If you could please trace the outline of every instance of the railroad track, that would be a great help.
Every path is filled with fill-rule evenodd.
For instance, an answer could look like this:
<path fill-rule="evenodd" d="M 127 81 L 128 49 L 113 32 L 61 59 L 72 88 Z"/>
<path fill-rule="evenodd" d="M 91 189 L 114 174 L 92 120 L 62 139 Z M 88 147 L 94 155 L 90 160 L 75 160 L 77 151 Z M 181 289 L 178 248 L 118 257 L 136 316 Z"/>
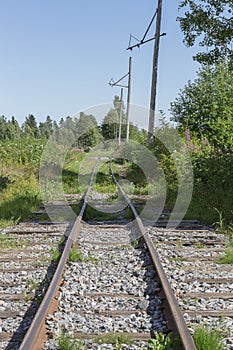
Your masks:
<path fill-rule="evenodd" d="M 0 231 L 0 249 L 1 253 L 0 258 L 0 349 L 18 349 L 34 317 L 43 298 L 56 269 L 59 256 L 66 238 L 69 234 L 72 226 L 69 222 L 62 222 L 52 223 L 47 220 L 47 214 L 43 206 L 37 213 L 33 213 L 31 218 L 28 222 L 19 224 L 18 226 L 10 227 Z M 59 213 L 64 214 L 64 202 L 57 203 L 49 207 L 50 211 L 59 215 Z M 67 201 L 72 205 L 77 205 L 80 201 L 80 197 L 67 195 Z"/>
<path fill-rule="evenodd" d="M 64 250 L 55 273 L 44 298 L 21 345 L 20 350 L 43 348 L 42 346 L 46 334 L 56 339 L 47 339 L 43 349 L 58 349 L 56 336 L 63 331 L 71 332 L 84 343 L 83 348 L 100 349 L 98 342 L 102 342 L 101 348 L 109 348 L 106 338 L 110 334 L 114 334 L 116 346 L 122 337 L 130 338 L 133 343 L 129 348 L 136 349 L 143 347 L 154 331 L 166 334 L 172 329 L 174 335 L 180 335 L 185 349 L 195 349 L 194 345 L 162 268 L 155 250 L 138 217 L 133 226 L 109 226 L 81 225 L 82 216 L 85 210 L 87 198 L 90 194 L 91 188 L 90 186 L 84 198 L 84 203 L 79 216 L 74 225 L 67 239 Z M 78 262 L 69 262 L 65 268 L 71 247 L 78 248 Z M 125 198 L 130 206 L 129 199 Z M 119 186 L 120 191 L 124 194 Z"/>
<path fill-rule="evenodd" d="M 32 224 L 21 224 L 16 227 L 8 229 L 0 235 L 0 247 L 1 251 L 0 264 L 0 349 L 11 348 L 11 345 L 18 346 L 22 341 L 23 337 L 33 318 L 56 268 L 55 253 L 59 248 L 62 236 L 64 235 L 68 226 L 67 224 L 54 225 Z"/>
<path fill-rule="evenodd" d="M 218 264 L 219 260 L 225 253 L 228 242 L 227 237 L 210 230 L 202 230 L 198 229 L 186 230 L 171 230 L 161 229 L 157 227 L 148 230 L 150 236 L 159 253 L 162 264 L 165 270 L 189 329 L 192 334 L 196 326 L 205 325 L 210 328 L 219 329 L 224 337 L 226 349 L 233 349 L 233 297 L 232 293 L 233 283 L 233 273 L 232 264 Z"/>
<path fill-rule="evenodd" d="M 62 334 L 71 334 L 80 341 L 78 349 L 139 349 L 146 348 L 147 341 L 153 335 L 154 331 L 166 334 L 171 331 L 180 337 L 183 350 L 196 350 L 193 341 L 180 310 L 184 311 L 184 316 L 191 332 L 193 321 L 186 317 L 187 312 L 183 305 L 179 294 L 172 278 L 172 274 L 167 263 L 172 244 L 161 246 L 164 239 L 164 231 L 160 229 L 152 229 L 147 233 L 129 199 L 124 197 L 136 216 L 136 220 L 127 224 L 110 223 L 94 224 L 83 223 L 82 218 L 86 205 L 86 201 L 91 192 L 90 186 L 84 198 L 84 204 L 78 217 L 72 228 L 63 225 L 63 232 L 60 226 L 52 225 L 45 225 L 48 231 L 56 228 L 59 232 L 55 246 L 57 246 L 62 235 L 69 238 L 65 239 L 64 249 L 55 273 L 53 269 L 48 281 L 52 280 L 36 314 L 29 314 L 29 318 L 19 319 L 19 324 L 6 348 L 23 350 L 34 349 L 54 350 L 59 348 L 58 344 Z M 70 249 L 76 251 L 77 262 L 68 262 Z M 28 303 L 20 314 L 26 315 L 30 309 Z M 130 341 L 130 345 L 119 345 Z M 155 245 L 161 256 L 161 263 Z M 123 191 L 119 186 L 119 191 L 125 196 Z M 180 308 L 174 295 L 175 294 L 180 304 Z M 2 347 L 0 342 L 0 349 L 6 349 Z M 46 275 L 49 270 L 47 265 Z"/>

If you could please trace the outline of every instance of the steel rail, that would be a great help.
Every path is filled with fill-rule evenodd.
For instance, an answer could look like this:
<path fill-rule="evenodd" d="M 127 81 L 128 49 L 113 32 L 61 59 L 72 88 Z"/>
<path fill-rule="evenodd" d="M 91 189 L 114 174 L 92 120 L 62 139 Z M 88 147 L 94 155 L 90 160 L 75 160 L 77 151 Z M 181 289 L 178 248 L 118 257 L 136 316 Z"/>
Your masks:
<path fill-rule="evenodd" d="M 18 350 L 36 350 L 42 348 L 35 345 L 40 342 L 39 338 L 40 334 L 45 322 L 48 312 L 53 300 L 57 293 L 69 255 L 69 252 L 80 231 L 81 227 L 81 222 L 85 209 L 87 205 L 87 199 L 90 193 L 92 185 L 97 164 L 96 164 L 93 169 L 90 181 L 89 186 L 83 198 L 83 204 L 79 214 L 75 221 L 71 231 L 68 237 L 63 251 L 56 270 L 51 282 L 43 299 L 29 328 Z"/>
<path fill-rule="evenodd" d="M 160 261 L 159 256 L 148 234 L 145 230 L 144 226 L 138 214 L 126 193 L 124 191 L 118 182 L 112 170 L 112 162 L 111 167 L 112 177 L 116 184 L 118 188 L 134 215 L 138 228 L 143 239 L 149 251 L 152 260 L 160 280 L 162 287 L 164 293 L 167 301 L 170 313 L 183 346 L 183 350 L 197 350 L 192 337 L 190 333 L 186 324 L 178 303 L 173 292 L 165 272 Z"/>

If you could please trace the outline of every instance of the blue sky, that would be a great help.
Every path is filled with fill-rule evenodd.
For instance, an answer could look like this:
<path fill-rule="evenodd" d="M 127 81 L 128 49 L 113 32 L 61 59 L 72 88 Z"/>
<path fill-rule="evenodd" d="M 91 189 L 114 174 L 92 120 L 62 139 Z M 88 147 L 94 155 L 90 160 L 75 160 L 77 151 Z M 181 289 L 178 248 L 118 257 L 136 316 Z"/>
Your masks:
<path fill-rule="evenodd" d="M 149 107 L 153 50 L 153 43 L 151 42 L 132 52 L 127 51 L 130 33 L 141 39 L 151 19 L 157 5 L 157 0 L 120 0 L 116 1 L 100 0 L 0 0 L 0 43 L 1 47 L 0 64 L 0 114 L 9 117 L 14 116 L 21 124 L 28 114 L 34 114 L 38 121 L 43 121 L 48 114 L 55 120 L 84 111 L 90 107 L 106 103 L 111 103 L 115 95 L 120 95 L 120 88 L 112 88 L 107 84 L 112 77 L 116 80 L 128 72 L 128 57 L 132 56 L 133 63 L 132 86 L 132 103 L 146 107 Z M 183 36 L 179 28 L 179 24 L 176 20 L 180 0 L 163 0 L 163 7 L 161 32 L 166 32 L 167 36 L 161 37 L 159 62 L 157 110 L 163 109 L 166 113 L 171 102 L 177 97 L 179 90 L 183 88 L 189 79 L 193 80 L 199 67 L 193 60 L 194 49 L 187 49 L 182 42 Z M 155 24 L 147 37 L 154 36 Z M 143 120 L 140 125 L 147 127 L 147 120 Z"/>

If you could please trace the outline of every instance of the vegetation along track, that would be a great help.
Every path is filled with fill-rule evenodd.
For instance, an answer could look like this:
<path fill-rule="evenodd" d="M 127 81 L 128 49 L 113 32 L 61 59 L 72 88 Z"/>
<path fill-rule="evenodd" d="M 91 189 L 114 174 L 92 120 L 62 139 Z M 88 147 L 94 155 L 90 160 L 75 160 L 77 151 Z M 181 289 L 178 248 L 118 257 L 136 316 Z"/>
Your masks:
<path fill-rule="evenodd" d="M 85 208 L 85 201 L 91 193 L 89 188 L 84 199 L 84 204 L 80 213 L 68 238 L 56 272 L 37 313 L 21 345 L 20 350 L 41 348 L 45 331 L 49 337 L 42 349 L 59 349 L 61 341 L 69 341 L 70 333 L 76 339 L 80 340 L 79 347 L 85 349 L 110 349 L 121 348 L 121 344 L 133 342 L 125 347 L 129 349 L 140 349 L 147 346 L 147 342 L 155 332 L 165 335 L 172 329 L 174 335 L 180 335 L 185 349 L 195 349 L 192 339 L 185 324 L 152 243 L 145 231 L 139 218 L 127 225 L 112 224 L 96 225 L 87 224 L 80 225 Z M 65 269 L 64 265 L 69 255 L 69 261 Z M 127 197 L 125 200 L 131 205 Z M 64 276 L 61 278 L 64 269 Z"/>
<path fill-rule="evenodd" d="M 61 257 L 54 279 L 54 287 L 50 285 L 46 295 L 49 299 L 43 300 L 19 350 L 34 349 L 59 349 L 59 342 L 71 342 L 70 335 L 80 341 L 76 348 L 85 349 L 142 349 L 147 348 L 147 341 L 154 331 L 166 334 L 171 330 L 176 334 L 180 335 L 184 349 L 196 349 L 193 343 L 171 288 L 173 288 L 191 332 L 194 321 L 192 313 L 187 311 L 191 304 L 192 296 L 188 295 L 186 305 L 180 301 L 185 299 L 181 297 L 182 291 L 181 282 L 189 284 L 183 277 L 178 263 L 184 260 L 177 258 L 175 252 L 185 246 L 182 240 L 191 241 L 188 236 L 193 231 L 169 231 L 158 229 L 145 230 L 139 218 L 127 224 L 112 223 L 92 224 L 83 223 L 81 231 L 76 238 L 84 210 L 85 205 L 78 219 L 75 223 L 66 242 L 64 250 L 65 255 Z M 29 308 L 26 304 L 24 309 L 31 318 L 18 321 L 22 328 L 27 329 L 32 319 L 33 315 L 28 312 Z M 9 349 L 18 348 L 17 342 L 21 341 L 21 333 L 15 331 Z M 161 260 L 171 285 L 169 284 L 154 247 L 155 245 L 161 256 Z M 204 249 L 199 239 L 194 245 L 193 251 Z M 48 231 L 56 228 L 61 233 L 61 227 L 55 225 L 45 226 Z M 71 258 L 65 269 L 63 278 L 61 279 L 65 263 L 68 259 L 69 254 Z M 43 346 L 45 332 L 50 337 Z M 171 253 L 177 266 L 170 264 Z M 210 241 L 211 234 L 205 232 L 205 237 Z M 217 237 L 221 248 L 223 243 Z M 63 224 L 63 232 L 68 227 Z M 165 241 L 168 236 L 167 245 L 161 242 Z M 187 285 L 183 289 L 187 294 Z M 57 247 L 60 235 L 55 244 Z M 72 246 L 72 254 L 68 252 Z M 192 251 L 188 251 L 189 259 Z M 149 239 L 150 234 L 154 243 Z M 90 194 L 89 188 L 86 197 Z M 130 206 L 130 201 L 126 199 Z"/>

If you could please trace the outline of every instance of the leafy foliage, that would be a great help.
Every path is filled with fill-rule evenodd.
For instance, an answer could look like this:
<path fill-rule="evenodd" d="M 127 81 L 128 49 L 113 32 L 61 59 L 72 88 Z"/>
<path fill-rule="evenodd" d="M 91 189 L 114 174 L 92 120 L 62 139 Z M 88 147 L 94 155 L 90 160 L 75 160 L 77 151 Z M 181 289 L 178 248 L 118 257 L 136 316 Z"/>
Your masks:
<path fill-rule="evenodd" d="M 79 137 L 78 138 L 78 146 L 88 150 L 89 147 L 93 147 L 96 145 L 102 140 L 102 136 L 99 129 L 98 124 L 96 120 L 93 115 L 87 115 L 82 112 L 81 111 L 79 119 L 77 122 L 77 133 Z"/>
<path fill-rule="evenodd" d="M 213 67 L 208 66 L 201 69 L 198 73 L 198 78 L 193 82 L 189 82 L 180 93 L 178 97 L 171 105 L 172 120 L 178 123 L 179 130 L 182 131 L 189 130 L 194 136 L 200 140 L 204 139 L 217 148 L 224 150 L 228 150 L 233 149 L 233 105 L 232 103 L 233 89 L 232 81 L 233 77 L 233 72 L 227 64 L 222 63 Z"/>
<path fill-rule="evenodd" d="M 155 338 L 150 339 L 148 342 L 148 349 L 151 350 L 176 350 L 180 349 L 179 342 L 179 341 L 177 338 L 174 342 L 171 338 L 172 333 L 166 334 L 155 332 Z"/>
<path fill-rule="evenodd" d="M 233 19 L 232 21 L 233 4 L 233 0 L 182 0 L 178 9 L 189 8 L 185 12 L 183 17 L 178 17 L 178 21 L 180 22 L 180 27 L 184 34 L 184 42 L 188 47 L 192 46 L 200 37 L 199 46 L 208 48 L 208 52 L 200 52 L 193 58 L 202 63 L 206 63 L 211 64 L 226 58 L 233 63 L 232 39 L 233 39 Z"/>
<path fill-rule="evenodd" d="M 37 140 L 33 138 L 23 139 L 24 138 L 11 141 L 0 142 L 0 158 L 3 165 L 10 165 L 12 164 L 25 165 L 29 164 L 38 167 L 40 163 L 40 158 L 42 154 L 44 147 L 44 140 Z"/>

